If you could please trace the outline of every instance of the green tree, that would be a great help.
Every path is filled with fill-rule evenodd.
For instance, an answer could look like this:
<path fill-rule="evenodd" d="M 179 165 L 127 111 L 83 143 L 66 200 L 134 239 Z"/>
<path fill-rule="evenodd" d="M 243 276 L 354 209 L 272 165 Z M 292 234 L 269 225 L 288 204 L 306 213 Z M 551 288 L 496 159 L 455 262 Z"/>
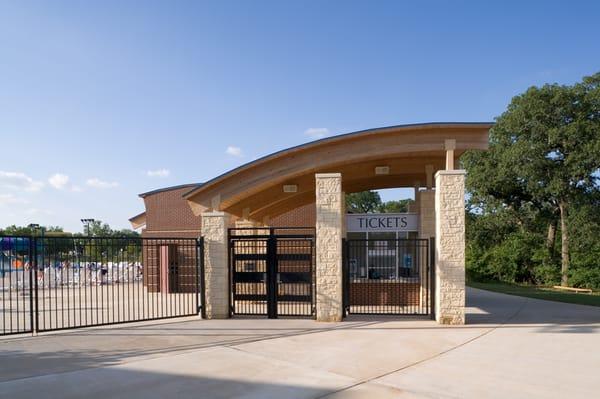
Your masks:
<path fill-rule="evenodd" d="M 34 228 L 27 226 L 20 226 L 12 225 L 0 230 L 0 234 L 9 235 L 38 235 L 41 229 L 43 229 L 46 235 L 62 235 L 69 234 L 64 232 L 63 228 L 58 226 L 42 226 Z"/>
<path fill-rule="evenodd" d="M 498 119 L 490 134 L 490 150 L 486 152 L 470 152 L 463 157 L 463 165 L 468 171 L 467 188 L 472 194 L 471 204 L 484 205 L 490 198 L 501 202 L 500 206 L 513 211 L 519 224 L 524 214 L 539 220 L 543 219 L 548 223 L 547 248 L 553 249 L 557 217 L 560 222 L 561 248 L 561 283 L 567 286 L 569 276 L 571 227 L 568 222 L 572 205 L 584 197 L 598 190 L 598 171 L 600 167 L 600 72 L 571 86 L 554 84 L 530 88 L 523 94 L 513 98 L 507 110 Z"/>
<path fill-rule="evenodd" d="M 87 227 L 84 230 L 84 235 L 88 235 L 92 237 L 138 237 L 140 234 L 132 230 L 128 229 L 113 230 L 108 224 L 103 222 L 100 220 L 95 220 L 89 224 L 89 231 Z"/>
<path fill-rule="evenodd" d="M 382 203 L 379 193 L 375 191 L 365 191 L 361 192 L 353 193 L 346 195 L 346 208 L 348 213 L 372 213 L 378 210 Z"/>
<path fill-rule="evenodd" d="M 413 201 L 409 199 L 403 199 L 401 200 L 392 200 L 384 202 L 378 207 L 377 211 L 381 213 L 403 213 L 408 212 L 408 205 Z"/>

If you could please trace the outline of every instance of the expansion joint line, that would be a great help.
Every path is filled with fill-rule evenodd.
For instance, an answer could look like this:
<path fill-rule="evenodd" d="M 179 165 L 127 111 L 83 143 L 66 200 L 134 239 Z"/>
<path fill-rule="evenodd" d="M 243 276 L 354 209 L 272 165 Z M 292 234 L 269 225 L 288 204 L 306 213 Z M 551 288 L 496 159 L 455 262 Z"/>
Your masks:
<path fill-rule="evenodd" d="M 393 370 L 371 377 L 359 381 L 346 387 L 339 389 L 317 397 L 314 399 L 321 399 L 340 392 L 346 391 L 353 388 L 373 381 L 387 376 L 416 366 L 428 362 L 444 355 L 469 344 L 485 336 L 507 324 L 517 316 L 525 307 L 529 301 L 529 298 L 524 298 L 523 302 L 519 308 L 511 315 L 506 319 L 497 325 L 470 339 L 462 343 L 424 359 L 420 360 L 397 369 Z"/>

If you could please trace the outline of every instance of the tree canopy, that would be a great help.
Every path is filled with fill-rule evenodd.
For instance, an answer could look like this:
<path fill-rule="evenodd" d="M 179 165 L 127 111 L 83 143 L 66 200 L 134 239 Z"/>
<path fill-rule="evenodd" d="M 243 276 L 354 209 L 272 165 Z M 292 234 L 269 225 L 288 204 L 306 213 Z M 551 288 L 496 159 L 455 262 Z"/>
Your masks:
<path fill-rule="evenodd" d="M 74 233 L 66 232 L 61 226 L 21 226 L 11 225 L 0 230 L 0 234 L 5 235 L 22 235 L 33 236 L 40 235 L 41 231 L 43 230 L 45 236 L 83 236 L 87 235 L 87 230 L 83 233 Z M 89 224 L 89 235 L 92 236 L 119 237 L 136 237 L 140 235 L 137 232 L 129 229 L 112 229 L 109 225 L 98 220 Z"/>
<path fill-rule="evenodd" d="M 470 194 L 468 208 L 471 212 L 469 243 L 473 264 L 480 270 L 485 263 L 489 270 L 498 269 L 500 274 L 511 274 L 513 279 L 535 279 L 539 276 L 533 270 L 545 270 L 546 280 L 556 279 L 555 238 L 560 232 L 560 281 L 566 286 L 573 274 L 570 269 L 574 241 L 582 239 L 571 234 L 582 227 L 575 220 L 588 224 L 592 219 L 582 220 L 582 213 L 597 213 L 598 209 L 593 207 L 599 190 L 600 150 L 600 72 L 571 86 L 554 84 L 530 88 L 524 93 L 513 98 L 506 111 L 499 117 L 490 132 L 490 150 L 483 152 L 468 152 L 462 158 L 463 167 L 468 171 L 467 188 Z M 598 236 L 586 235 L 589 244 L 598 241 Z M 511 268 L 519 271 L 518 276 L 509 272 Z M 498 253 L 505 255 L 504 263 Z M 483 237 L 491 240 L 483 242 Z"/>
<path fill-rule="evenodd" d="M 363 191 L 365 192 L 352 193 L 346 195 L 346 207 L 348 213 L 402 213 L 408 211 L 408 204 L 413 201 L 409 199 L 382 201 L 380 195 L 375 191 Z"/>

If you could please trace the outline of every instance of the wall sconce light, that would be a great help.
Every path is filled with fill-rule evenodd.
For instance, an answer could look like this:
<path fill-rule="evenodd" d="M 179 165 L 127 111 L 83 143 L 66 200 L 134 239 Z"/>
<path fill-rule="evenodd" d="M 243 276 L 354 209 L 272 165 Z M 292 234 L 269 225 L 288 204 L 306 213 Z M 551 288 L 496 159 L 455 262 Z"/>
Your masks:
<path fill-rule="evenodd" d="M 375 174 L 378 175 L 389 175 L 390 171 L 390 167 L 388 166 L 376 166 L 375 169 Z"/>
<path fill-rule="evenodd" d="M 294 184 L 290 185 L 283 185 L 283 192 L 286 193 L 296 193 L 298 189 L 298 186 Z"/>

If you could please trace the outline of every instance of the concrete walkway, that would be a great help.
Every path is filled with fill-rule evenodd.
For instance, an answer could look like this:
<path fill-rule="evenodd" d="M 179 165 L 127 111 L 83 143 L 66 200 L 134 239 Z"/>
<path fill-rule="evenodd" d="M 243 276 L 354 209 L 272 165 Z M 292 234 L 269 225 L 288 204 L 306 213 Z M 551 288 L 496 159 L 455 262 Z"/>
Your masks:
<path fill-rule="evenodd" d="M 411 398 L 596 398 L 600 389 L 600 308 L 557 303 L 504 295 L 471 289 L 468 293 L 468 325 L 460 327 L 443 327 L 429 320 L 354 318 L 342 323 L 325 324 L 307 320 L 281 320 L 241 319 L 204 321 L 196 320 L 115 328 L 89 329 L 29 338 L 0 340 L 0 398 L 119 398 Z"/>

